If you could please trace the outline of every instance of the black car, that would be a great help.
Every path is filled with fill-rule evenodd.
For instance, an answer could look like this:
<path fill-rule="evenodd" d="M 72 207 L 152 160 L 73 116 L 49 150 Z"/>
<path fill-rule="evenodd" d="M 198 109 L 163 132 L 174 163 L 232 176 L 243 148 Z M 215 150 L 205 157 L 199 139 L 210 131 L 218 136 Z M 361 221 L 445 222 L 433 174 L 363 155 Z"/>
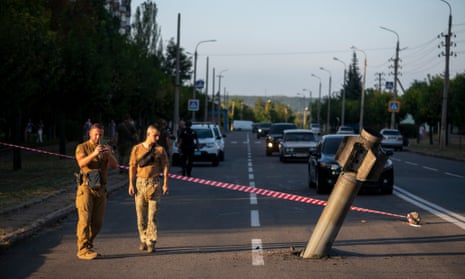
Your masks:
<path fill-rule="evenodd" d="M 316 149 L 316 151 L 311 152 L 308 162 L 308 184 L 310 188 L 316 187 L 316 193 L 330 193 L 332 190 L 341 172 L 341 167 L 335 159 L 336 153 L 343 138 L 349 136 L 359 136 L 356 135 L 332 134 L 323 136 Z M 379 190 L 383 194 L 392 194 L 394 181 L 394 171 L 392 161 L 388 159 L 380 176 L 378 181 L 373 182 L 367 181 L 362 184 L 362 190 L 375 189 Z"/>
<path fill-rule="evenodd" d="M 261 122 L 254 125 L 256 125 L 257 139 L 258 139 L 261 137 L 265 137 L 267 136 L 270 129 L 270 127 L 272 123 L 270 122 Z"/>
<path fill-rule="evenodd" d="M 279 152 L 279 144 L 283 136 L 283 131 L 289 129 L 297 129 L 297 126 L 293 123 L 272 123 L 270 127 L 270 129 L 266 138 L 266 154 L 267 156 L 271 156 L 273 152 Z"/>

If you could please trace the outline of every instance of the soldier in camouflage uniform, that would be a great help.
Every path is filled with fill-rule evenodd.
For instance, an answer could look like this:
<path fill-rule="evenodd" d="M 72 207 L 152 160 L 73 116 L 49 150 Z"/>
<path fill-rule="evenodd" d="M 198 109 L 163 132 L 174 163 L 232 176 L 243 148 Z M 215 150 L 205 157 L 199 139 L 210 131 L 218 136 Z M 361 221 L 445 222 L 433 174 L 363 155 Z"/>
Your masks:
<path fill-rule="evenodd" d="M 135 203 L 137 218 L 137 223 L 140 242 L 139 249 L 142 251 L 146 250 L 149 253 L 154 252 L 157 239 L 157 215 L 160 204 L 161 196 L 168 194 L 168 169 L 169 161 L 165 149 L 157 143 L 160 133 L 155 126 L 151 125 L 147 128 L 147 132 L 145 141 L 134 146 L 131 152 L 129 164 L 129 185 L 128 192 L 130 196 L 135 196 Z M 149 152 L 153 155 L 149 164 L 145 166 L 141 166 L 140 159 Z M 163 171 L 163 185 L 160 181 L 160 175 Z"/>

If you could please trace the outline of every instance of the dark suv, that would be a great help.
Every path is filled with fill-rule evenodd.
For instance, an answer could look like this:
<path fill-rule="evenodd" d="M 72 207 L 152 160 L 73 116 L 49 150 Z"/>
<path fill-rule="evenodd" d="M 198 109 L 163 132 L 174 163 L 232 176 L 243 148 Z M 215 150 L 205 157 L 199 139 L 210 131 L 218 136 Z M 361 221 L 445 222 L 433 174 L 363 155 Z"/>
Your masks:
<path fill-rule="evenodd" d="M 268 122 L 259 122 L 261 123 L 256 123 L 256 127 L 257 131 L 256 130 L 257 135 L 257 139 L 259 139 L 261 137 L 266 137 L 270 129 L 270 127 L 272 123 Z"/>
<path fill-rule="evenodd" d="M 267 156 L 271 156 L 273 152 L 279 152 L 279 144 L 283 136 L 283 131 L 289 129 L 297 129 L 297 126 L 293 123 L 272 123 L 270 127 L 270 129 L 266 138 L 266 154 Z"/>

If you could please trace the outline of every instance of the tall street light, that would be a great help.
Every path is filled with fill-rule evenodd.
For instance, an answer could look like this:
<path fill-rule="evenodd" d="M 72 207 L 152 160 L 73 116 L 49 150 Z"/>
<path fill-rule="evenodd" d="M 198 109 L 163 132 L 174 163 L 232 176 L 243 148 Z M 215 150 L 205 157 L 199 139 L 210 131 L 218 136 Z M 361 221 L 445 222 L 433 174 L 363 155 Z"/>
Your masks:
<path fill-rule="evenodd" d="M 364 109 L 365 101 L 365 96 L 366 78 L 367 58 L 365 51 L 362 50 L 354 46 L 352 46 L 351 49 L 362 52 L 364 54 L 364 58 L 363 77 L 362 84 L 361 103 L 360 111 L 359 130 L 361 131 L 363 128 Z"/>
<path fill-rule="evenodd" d="M 307 120 L 305 113 L 308 110 L 309 112 L 309 122 L 308 122 L 310 125 L 312 118 L 311 113 L 312 91 L 309 89 L 305 89 L 304 87 L 303 91 L 308 91 L 309 95 L 309 99 L 308 103 L 305 103 L 305 106 L 307 106 L 308 109 L 307 109 L 304 108 L 304 129 L 306 126 L 306 118 Z M 305 98 L 304 101 L 305 102 Z"/>
<path fill-rule="evenodd" d="M 393 101 L 396 101 L 397 97 L 397 84 L 398 72 L 399 52 L 399 37 L 398 33 L 391 29 L 381 26 L 380 27 L 380 28 L 389 32 L 391 32 L 395 34 L 397 38 L 396 49 L 396 51 L 394 63 L 394 88 Z M 395 128 L 395 123 L 396 115 L 395 117 L 396 112 L 392 110 L 391 115 L 391 121 L 390 128 L 393 129 Z"/>
<path fill-rule="evenodd" d="M 345 121 L 345 108 L 346 90 L 346 85 L 347 71 L 347 67 L 346 63 L 336 57 L 333 57 L 334 60 L 339 62 L 343 64 L 344 66 L 344 71 L 342 96 L 342 100 L 341 117 L 341 126 L 344 125 Z"/>
<path fill-rule="evenodd" d="M 449 80 L 449 69 L 450 49 L 451 39 L 452 11 L 451 6 L 446 0 L 440 0 L 447 4 L 449 8 L 448 32 L 445 38 L 446 43 L 445 48 L 446 46 L 445 53 L 445 64 L 444 83 L 441 118 L 440 146 L 440 150 L 444 148 L 446 144 L 447 122 L 447 110 L 448 102 Z"/>
<path fill-rule="evenodd" d="M 320 77 L 312 73 L 311 76 L 316 78 L 319 79 L 319 93 L 318 97 L 317 112 L 317 123 L 320 124 L 320 114 L 321 98 L 321 87 L 322 89 L 321 79 Z"/>
<path fill-rule="evenodd" d="M 323 67 L 320 67 L 320 70 L 327 72 L 329 75 L 329 82 L 328 99 L 328 103 L 327 120 L 327 125 L 326 132 L 329 133 L 330 133 L 330 104 L 331 92 L 332 76 L 331 72 Z"/>
<path fill-rule="evenodd" d="M 226 71 L 228 71 L 228 69 L 225 69 L 221 71 L 220 72 L 217 76 L 218 78 L 218 124 L 220 127 L 221 121 L 221 116 L 220 112 L 221 110 L 221 80 L 223 76 L 222 73 Z"/>
<path fill-rule="evenodd" d="M 194 66 L 193 85 L 193 99 L 197 98 L 196 97 L 196 77 L 197 59 L 198 54 L 197 50 L 199 45 L 203 43 L 212 42 L 216 42 L 216 40 L 205 40 L 198 42 L 195 48 L 194 57 Z M 192 119 L 194 122 L 195 118 L 195 111 L 192 111 Z"/>

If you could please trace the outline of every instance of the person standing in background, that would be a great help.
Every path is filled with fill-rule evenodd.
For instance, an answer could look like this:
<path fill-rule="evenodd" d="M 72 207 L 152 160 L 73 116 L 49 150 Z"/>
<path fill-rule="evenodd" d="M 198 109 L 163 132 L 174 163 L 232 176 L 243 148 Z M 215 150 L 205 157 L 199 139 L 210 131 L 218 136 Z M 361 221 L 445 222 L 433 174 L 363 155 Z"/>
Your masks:
<path fill-rule="evenodd" d="M 117 130 L 117 145 L 119 162 L 120 166 L 127 166 L 129 162 L 129 157 L 132 146 L 138 142 L 138 137 L 136 128 L 129 114 L 126 114 L 123 122 L 118 125 Z M 120 169 L 120 173 L 124 173 L 124 169 Z"/>

